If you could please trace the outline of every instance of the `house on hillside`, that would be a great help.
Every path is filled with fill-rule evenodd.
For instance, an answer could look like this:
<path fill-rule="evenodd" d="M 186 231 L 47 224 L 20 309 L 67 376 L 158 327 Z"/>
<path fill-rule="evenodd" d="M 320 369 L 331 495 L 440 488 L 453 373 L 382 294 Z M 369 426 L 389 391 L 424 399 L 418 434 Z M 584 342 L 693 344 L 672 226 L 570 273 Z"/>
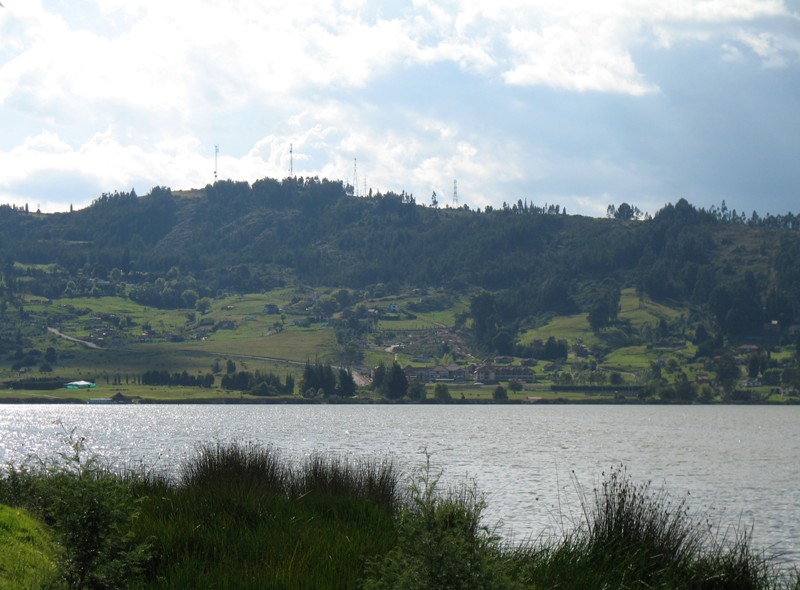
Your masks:
<path fill-rule="evenodd" d="M 497 365 L 490 363 L 485 363 L 475 368 L 473 375 L 474 382 L 491 383 L 515 379 L 524 383 L 533 383 L 535 380 L 535 374 L 533 370 L 528 367 L 517 365 Z"/>
<path fill-rule="evenodd" d="M 471 373 L 470 368 L 454 363 L 446 366 L 435 366 L 415 367 L 410 365 L 406 366 L 403 370 L 406 377 L 409 381 L 427 382 L 440 381 L 465 382 Z"/>
<path fill-rule="evenodd" d="M 426 383 L 431 381 L 431 367 L 418 367 L 407 365 L 403 370 L 407 380 L 410 382 L 417 382 Z"/>

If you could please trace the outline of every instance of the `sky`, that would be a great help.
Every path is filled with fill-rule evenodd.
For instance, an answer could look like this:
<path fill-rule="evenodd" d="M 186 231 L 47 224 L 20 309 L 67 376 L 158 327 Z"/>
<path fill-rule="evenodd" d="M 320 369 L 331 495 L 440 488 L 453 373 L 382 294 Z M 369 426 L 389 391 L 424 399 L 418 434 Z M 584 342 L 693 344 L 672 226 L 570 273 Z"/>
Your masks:
<path fill-rule="evenodd" d="M 340 180 L 353 185 L 358 196 L 372 191 L 413 193 L 417 203 L 429 205 L 434 191 L 440 206 L 499 207 L 504 203 L 558 204 L 569 213 L 604 217 L 609 204 L 629 203 L 651 213 L 682 198 L 699 207 L 726 206 L 748 215 L 800 211 L 800 0 L 407 0 L 379 2 L 356 0 L 3 0 L 0 9 L 0 202 L 50 212 L 85 207 L 102 194 L 134 189 L 140 196 L 161 185 L 175 190 L 201 188 L 218 178 L 252 182 L 265 177 L 307 176 Z"/>

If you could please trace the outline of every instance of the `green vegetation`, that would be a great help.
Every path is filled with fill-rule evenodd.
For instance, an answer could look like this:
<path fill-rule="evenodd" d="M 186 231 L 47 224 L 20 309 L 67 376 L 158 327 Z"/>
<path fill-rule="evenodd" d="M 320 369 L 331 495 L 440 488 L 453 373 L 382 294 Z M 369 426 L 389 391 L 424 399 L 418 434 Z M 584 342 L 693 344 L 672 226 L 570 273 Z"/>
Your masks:
<path fill-rule="evenodd" d="M 119 395 L 148 400 L 300 401 L 309 392 L 285 384 L 299 384 L 307 361 L 351 372 L 359 401 L 438 401 L 433 386 L 442 379 L 452 386 L 450 399 L 483 401 L 492 396 L 467 385 L 478 381 L 494 388 L 522 375 L 524 388 L 496 401 L 514 403 L 531 399 L 683 403 L 708 402 L 796 402 L 800 397 L 800 299 L 800 224 L 794 215 L 743 218 L 724 207 L 700 210 L 682 199 L 647 217 L 626 203 L 608 209 L 608 220 L 567 215 L 558 206 L 540 207 L 520 201 L 496 210 L 440 209 L 417 205 L 412 195 L 388 193 L 356 198 L 339 181 L 296 178 L 246 183 L 223 181 L 188 194 L 159 186 L 143 197 L 125 193 L 104 194 L 85 210 L 43 216 L 0 205 L 0 385 L 0 400 L 59 400 L 70 396 L 50 385 L 73 380 L 95 381 L 98 397 Z M 530 373 L 478 379 L 475 372 L 484 363 L 525 367 Z M 391 388 L 369 381 L 380 364 L 404 370 L 407 384 L 396 374 Z M 225 368 L 230 360 L 238 372 L 278 376 L 282 385 L 260 379 L 232 381 Z M 182 376 L 148 385 L 141 376 L 155 373 Z M 348 388 L 324 399 L 352 399 Z M 416 383 L 413 369 L 431 369 Z"/>
<path fill-rule="evenodd" d="M 82 439 L 71 432 L 64 434 L 68 449 L 57 463 L 5 468 L 0 480 L 0 536 L 0 575 L 12 575 L 10 587 L 87 588 L 187 588 L 192 587 L 422 589 L 623 588 L 800 589 L 799 574 L 781 571 L 771 557 L 752 549 L 747 534 L 717 535 L 704 519 L 691 513 L 683 500 L 674 505 L 666 493 L 632 481 L 623 468 L 614 468 L 584 501 L 585 521 L 559 538 L 540 538 L 521 545 L 506 545 L 483 520 L 485 501 L 472 485 L 443 489 L 429 461 L 413 475 L 409 489 L 401 488 L 401 475 L 387 462 L 347 461 L 335 457 L 313 456 L 300 465 L 284 460 L 275 449 L 249 444 L 208 445 L 173 474 L 109 472 L 96 457 L 86 457 Z"/>
<path fill-rule="evenodd" d="M 56 562 L 58 555 L 56 545 L 46 528 L 23 508 L 13 508 L 0 504 L 0 588 L 15 588 L 26 589 L 43 588 L 56 579 Z"/>

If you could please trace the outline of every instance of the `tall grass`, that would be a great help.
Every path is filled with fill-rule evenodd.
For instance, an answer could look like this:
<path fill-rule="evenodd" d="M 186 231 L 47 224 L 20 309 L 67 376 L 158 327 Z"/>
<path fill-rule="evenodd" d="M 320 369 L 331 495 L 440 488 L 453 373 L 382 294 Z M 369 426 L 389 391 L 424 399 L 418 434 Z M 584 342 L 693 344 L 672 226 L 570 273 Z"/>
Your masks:
<path fill-rule="evenodd" d="M 486 505 L 483 497 L 474 486 L 463 485 L 443 489 L 440 484 L 441 472 L 432 471 L 429 456 L 424 466 L 414 476 L 405 505 L 397 515 L 398 543 L 391 551 L 369 562 L 364 585 L 365 590 L 416 589 L 438 588 L 456 590 L 508 588 L 510 581 L 504 567 L 503 553 L 500 548 L 499 538 L 481 519 Z"/>
<path fill-rule="evenodd" d="M 622 466 L 611 470 L 590 496 L 583 499 L 584 522 L 560 539 L 518 549 L 515 559 L 520 575 L 535 582 L 537 587 L 570 589 L 593 588 L 736 590 L 761 590 L 784 588 L 800 588 L 798 574 L 781 572 L 770 557 L 753 549 L 747 532 L 733 531 L 730 537 L 717 534 L 713 525 L 705 518 L 691 512 L 685 499 L 674 502 L 664 490 L 653 490 L 649 482 L 636 484 Z"/>
<path fill-rule="evenodd" d="M 203 446 L 182 468 L 177 484 L 152 480 L 140 490 L 146 495 L 138 525 L 138 536 L 155 539 L 157 575 L 140 585 L 145 588 L 229 587 L 235 588 L 357 588 L 367 558 L 391 548 L 395 542 L 394 510 L 399 501 L 399 475 L 391 463 L 373 463 L 313 455 L 300 465 L 293 465 L 270 447 L 235 443 Z"/>
<path fill-rule="evenodd" d="M 720 536 L 705 518 L 692 513 L 684 500 L 675 502 L 663 491 L 633 480 L 622 467 L 611 470 L 591 493 L 583 494 L 583 521 L 561 538 L 540 539 L 521 546 L 507 546 L 483 520 L 484 498 L 474 486 L 445 487 L 428 461 L 412 477 L 407 489 L 400 486 L 401 475 L 390 462 L 353 460 L 318 454 L 296 463 L 285 459 L 273 447 L 235 443 L 204 446 L 172 476 L 138 472 L 114 474 L 84 452 L 83 439 L 67 433 L 68 450 L 59 464 L 8 468 L 0 474 L 0 503 L 26 509 L 48 526 L 59 545 L 55 588 L 99 588 L 170 589 L 199 588 L 361 588 L 367 590 L 408 589 L 608 589 L 800 590 L 800 576 L 779 571 L 770 557 L 753 549 L 747 532 Z"/>

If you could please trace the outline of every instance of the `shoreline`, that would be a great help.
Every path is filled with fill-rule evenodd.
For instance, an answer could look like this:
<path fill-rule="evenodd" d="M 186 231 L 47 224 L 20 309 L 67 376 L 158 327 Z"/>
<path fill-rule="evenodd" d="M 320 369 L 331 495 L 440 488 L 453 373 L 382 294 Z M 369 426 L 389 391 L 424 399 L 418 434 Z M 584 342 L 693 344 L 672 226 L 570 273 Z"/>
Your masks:
<path fill-rule="evenodd" d="M 167 399 L 142 398 L 127 402 L 103 401 L 99 403 L 91 403 L 87 400 L 74 398 L 33 397 L 29 398 L 0 398 L 0 405 L 37 405 L 48 404 L 113 406 L 134 405 L 395 405 L 399 406 L 412 405 L 582 405 L 702 406 L 716 405 L 721 406 L 773 406 L 800 405 L 800 399 L 789 399 L 779 402 L 760 401 L 756 402 L 743 401 L 731 402 L 696 403 L 667 402 L 656 400 L 638 401 L 627 399 L 617 400 L 599 399 L 570 400 L 566 398 L 526 400 L 507 400 L 503 401 L 474 399 L 456 399 L 445 401 L 436 400 L 412 401 L 396 401 L 353 399 L 306 399 L 302 398 L 292 399 L 281 398 L 247 399 L 212 398 L 182 399 L 171 400 Z"/>

